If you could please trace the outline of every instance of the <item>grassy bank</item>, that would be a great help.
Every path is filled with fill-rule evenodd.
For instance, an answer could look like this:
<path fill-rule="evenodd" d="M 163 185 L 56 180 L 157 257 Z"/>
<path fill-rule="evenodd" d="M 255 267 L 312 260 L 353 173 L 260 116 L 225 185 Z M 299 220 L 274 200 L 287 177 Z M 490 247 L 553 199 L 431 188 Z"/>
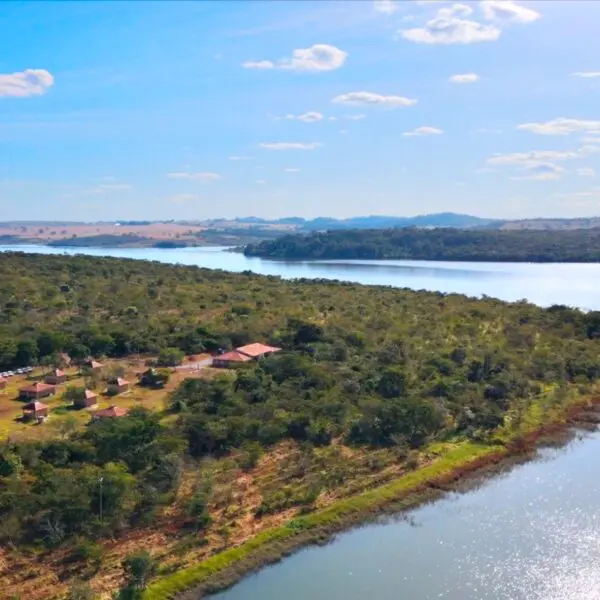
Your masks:
<path fill-rule="evenodd" d="M 599 404 L 599 399 L 572 396 L 563 400 L 563 404 L 549 406 L 547 396 L 530 404 L 520 419 L 519 427 L 509 425 L 497 434 L 492 443 L 482 444 L 465 441 L 449 447 L 440 445 L 438 457 L 425 466 L 398 478 L 390 483 L 338 501 L 319 511 L 292 519 L 285 525 L 265 531 L 240 546 L 223 551 L 194 566 L 163 577 L 152 584 L 143 594 L 143 600 L 167 600 L 178 597 L 190 600 L 230 586 L 251 572 L 276 561 L 307 545 L 325 542 L 334 534 L 386 512 L 405 510 L 437 497 L 471 475 L 495 468 L 509 461 L 521 458 L 532 451 L 541 440 L 559 439 L 570 424 L 577 420 L 577 415 Z"/>
<path fill-rule="evenodd" d="M 326 539 L 332 534 L 377 514 L 390 505 L 400 508 L 407 508 L 431 497 L 434 490 L 460 476 L 484 465 L 500 461 L 506 455 L 507 449 L 501 446 L 476 444 L 463 442 L 427 466 L 407 474 L 391 483 L 349 498 L 341 500 L 320 511 L 293 519 L 283 526 L 262 533 L 241 546 L 224 551 L 191 568 L 180 571 L 156 582 L 145 591 L 143 600 L 161 600 L 170 598 L 191 588 L 202 588 L 193 592 L 198 596 L 204 591 L 230 584 L 251 570 L 288 554 L 298 547 Z M 216 582 L 214 576 L 226 573 L 227 577 Z"/>

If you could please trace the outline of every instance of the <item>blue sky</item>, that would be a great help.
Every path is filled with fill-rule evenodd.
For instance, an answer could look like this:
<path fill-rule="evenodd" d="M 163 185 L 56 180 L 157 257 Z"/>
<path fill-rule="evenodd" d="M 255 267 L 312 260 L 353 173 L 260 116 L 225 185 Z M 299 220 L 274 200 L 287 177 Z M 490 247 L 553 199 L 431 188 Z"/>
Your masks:
<path fill-rule="evenodd" d="M 411 215 L 449 210 L 493 217 L 572 216 L 600 215 L 600 2 L 567 0 L 450 2 L 381 0 L 210 2 L 4 2 L 0 17 L 0 220 L 33 219 L 101 220 L 126 219 L 197 219 L 254 215 L 262 217 L 379 214 Z"/>

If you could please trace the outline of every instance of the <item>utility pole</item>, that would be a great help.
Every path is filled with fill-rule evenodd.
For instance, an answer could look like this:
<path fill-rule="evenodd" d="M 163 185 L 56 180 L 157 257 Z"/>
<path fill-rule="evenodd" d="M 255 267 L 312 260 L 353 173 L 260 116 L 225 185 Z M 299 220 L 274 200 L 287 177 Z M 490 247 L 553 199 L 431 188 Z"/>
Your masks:
<path fill-rule="evenodd" d="M 100 515 L 101 527 L 103 527 L 103 477 L 100 477 L 99 480 L 100 496 L 99 501 Z"/>

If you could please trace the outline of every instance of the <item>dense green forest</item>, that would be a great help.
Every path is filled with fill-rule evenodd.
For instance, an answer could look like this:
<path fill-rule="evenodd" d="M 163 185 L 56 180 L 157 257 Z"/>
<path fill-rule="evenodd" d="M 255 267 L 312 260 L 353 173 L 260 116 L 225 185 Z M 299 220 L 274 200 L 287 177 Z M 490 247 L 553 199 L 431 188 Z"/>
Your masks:
<path fill-rule="evenodd" d="M 515 230 L 463 230 L 446 228 L 429 230 L 412 228 L 398 229 L 331 231 L 306 235 L 285 235 L 273 241 L 265 241 L 245 247 L 245 255 L 279 259 L 395 259 L 465 261 L 541 262 L 600 262 L 600 229 L 587 229 L 563 231 Z"/>
<path fill-rule="evenodd" d="M 287 281 L 277 278 L 113 258 L 46 256 L 7 253 L 0 255 L 0 363 L 3 368 L 34 363 L 59 351 L 76 357 L 158 352 L 175 347 L 189 353 L 233 347 L 255 340 L 282 346 L 283 352 L 225 376 L 209 380 L 187 380 L 170 395 L 164 412 L 171 418 L 139 408 L 125 418 L 93 424 L 82 430 L 50 441 L 6 441 L 0 448 L 0 544 L 35 544 L 53 548 L 76 538 L 80 553 L 89 552 L 81 540 L 102 538 L 150 522 L 158 509 L 172 503 L 181 478 L 183 462 L 222 456 L 241 449 L 243 469 L 254 465 L 263 451 L 283 440 L 322 449 L 336 440 L 352 448 L 396 448 L 407 454 L 431 441 L 452 438 L 486 439 L 509 418 L 517 421 L 531 400 L 545 394 L 558 404 L 571 386 L 585 392 L 600 376 L 600 315 L 560 306 L 542 309 L 524 302 L 511 304 L 491 299 L 476 300 L 457 295 L 309 280 Z M 299 495 L 274 494 L 264 499 L 257 516 L 312 502 L 325 487 L 337 485 L 330 471 L 321 469 L 324 479 L 316 479 Z M 187 524 L 200 529 L 209 525 L 208 488 L 199 486 L 186 510 Z"/>

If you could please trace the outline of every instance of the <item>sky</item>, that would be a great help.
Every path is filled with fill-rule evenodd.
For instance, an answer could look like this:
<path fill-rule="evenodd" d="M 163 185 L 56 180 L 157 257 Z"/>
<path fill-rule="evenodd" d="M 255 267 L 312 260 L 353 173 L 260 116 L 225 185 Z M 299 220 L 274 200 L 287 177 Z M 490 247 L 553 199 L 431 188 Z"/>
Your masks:
<path fill-rule="evenodd" d="M 202 219 L 239 216 L 280 217 L 352 216 L 373 214 L 408 215 L 449 211 L 501 218 L 600 216 L 600 1 L 587 0 L 445 2 L 417 0 L 185 1 L 135 2 L 5 2 L 0 9 L 0 220 L 49 220 Z"/>

